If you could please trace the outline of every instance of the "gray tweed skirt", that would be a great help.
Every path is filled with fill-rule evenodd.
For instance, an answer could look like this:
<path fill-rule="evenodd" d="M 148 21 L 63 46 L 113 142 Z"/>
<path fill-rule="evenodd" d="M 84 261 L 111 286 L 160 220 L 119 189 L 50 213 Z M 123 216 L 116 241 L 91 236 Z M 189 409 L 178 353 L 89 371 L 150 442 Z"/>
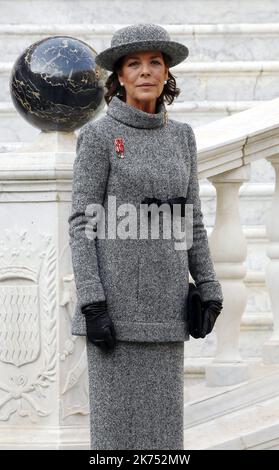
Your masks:
<path fill-rule="evenodd" d="M 105 353 L 86 339 L 88 364 L 90 417 L 90 448 L 94 450 L 163 450 L 184 449 L 183 442 L 184 379 L 184 342 L 142 342 L 118 341 L 114 350 Z"/>

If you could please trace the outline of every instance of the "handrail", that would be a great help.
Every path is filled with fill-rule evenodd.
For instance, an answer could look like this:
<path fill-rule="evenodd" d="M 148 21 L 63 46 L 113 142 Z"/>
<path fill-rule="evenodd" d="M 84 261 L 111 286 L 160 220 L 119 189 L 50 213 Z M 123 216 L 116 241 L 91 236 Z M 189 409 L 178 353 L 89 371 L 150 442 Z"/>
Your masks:
<path fill-rule="evenodd" d="M 197 144 L 199 178 L 205 178 L 222 173 L 229 170 L 243 166 L 254 160 L 276 156 L 279 152 L 279 97 L 260 104 L 241 112 L 220 119 L 198 127 L 194 128 Z"/>

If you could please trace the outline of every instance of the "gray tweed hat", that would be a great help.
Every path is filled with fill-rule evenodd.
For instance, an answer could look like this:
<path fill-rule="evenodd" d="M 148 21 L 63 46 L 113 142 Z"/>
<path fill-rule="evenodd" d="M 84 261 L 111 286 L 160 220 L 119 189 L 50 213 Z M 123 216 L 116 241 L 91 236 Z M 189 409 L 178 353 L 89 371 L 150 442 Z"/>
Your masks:
<path fill-rule="evenodd" d="M 170 58 L 169 67 L 173 67 L 187 58 L 189 51 L 187 47 L 181 43 L 172 41 L 167 31 L 161 26 L 154 24 L 148 24 L 140 23 L 121 28 L 116 31 L 113 36 L 111 42 L 111 47 L 104 50 L 95 57 L 96 64 L 110 71 L 113 71 L 113 66 L 116 60 L 125 55 L 132 52 L 144 50 L 159 50 L 167 54 Z"/>

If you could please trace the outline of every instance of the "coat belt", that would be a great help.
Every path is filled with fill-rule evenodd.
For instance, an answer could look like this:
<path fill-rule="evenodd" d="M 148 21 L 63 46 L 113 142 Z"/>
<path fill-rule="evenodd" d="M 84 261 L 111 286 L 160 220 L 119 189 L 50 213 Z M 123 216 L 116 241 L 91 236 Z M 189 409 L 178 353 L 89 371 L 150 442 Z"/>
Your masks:
<path fill-rule="evenodd" d="M 171 216 L 173 213 L 173 204 L 181 204 L 181 216 L 185 218 L 185 210 L 186 198 L 184 197 L 176 197 L 167 199 L 163 199 L 152 197 L 145 197 L 141 202 L 141 204 L 149 204 L 147 205 L 154 203 L 158 205 L 156 206 L 160 206 L 162 204 L 166 203 L 170 205 L 171 212 Z"/>

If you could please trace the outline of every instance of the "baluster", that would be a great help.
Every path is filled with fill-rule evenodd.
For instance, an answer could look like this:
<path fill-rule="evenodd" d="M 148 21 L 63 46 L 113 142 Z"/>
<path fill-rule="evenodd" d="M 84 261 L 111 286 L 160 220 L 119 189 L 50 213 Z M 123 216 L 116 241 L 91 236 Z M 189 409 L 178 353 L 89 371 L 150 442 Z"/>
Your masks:
<path fill-rule="evenodd" d="M 217 197 L 216 218 L 215 225 L 209 240 L 210 248 L 218 279 L 221 283 L 224 297 L 223 310 L 216 322 L 217 348 L 215 359 L 206 368 L 206 381 L 208 386 L 219 386 L 236 384 L 248 379 L 249 375 L 248 364 L 242 360 L 239 350 L 239 340 L 241 319 L 247 303 L 247 292 L 244 280 L 246 273 L 246 268 L 244 264 L 247 254 L 246 240 L 242 229 L 239 211 L 239 189 L 243 182 L 250 179 L 250 164 L 236 169 L 227 171 L 219 175 L 213 176 L 208 178 L 216 188 Z"/>

